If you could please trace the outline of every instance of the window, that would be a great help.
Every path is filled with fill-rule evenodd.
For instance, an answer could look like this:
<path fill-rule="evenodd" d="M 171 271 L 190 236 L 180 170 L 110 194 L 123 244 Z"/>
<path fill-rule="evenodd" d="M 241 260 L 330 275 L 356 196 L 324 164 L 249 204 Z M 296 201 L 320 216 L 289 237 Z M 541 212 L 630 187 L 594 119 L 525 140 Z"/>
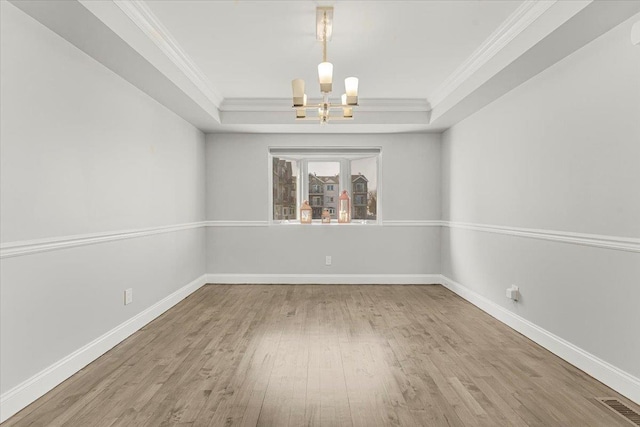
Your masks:
<path fill-rule="evenodd" d="M 363 158 L 354 159 L 350 162 L 352 189 L 352 203 L 353 207 L 352 220 L 374 220 L 378 219 L 378 210 L 379 206 L 378 199 L 378 173 L 379 157 L 361 157 Z"/>
<path fill-rule="evenodd" d="M 272 157 L 272 190 L 273 200 L 272 207 L 274 220 L 296 220 L 298 211 L 297 194 L 299 174 L 298 162 L 294 160 L 290 160 Z"/>
<path fill-rule="evenodd" d="M 379 177 L 381 149 L 377 148 L 347 148 L 343 147 L 309 148 L 283 148 L 269 148 L 269 154 L 273 177 L 271 181 L 272 207 L 271 221 L 278 223 L 283 222 L 296 221 L 302 201 L 307 200 L 312 209 L 312 219 L 319 223 L 323 210 L 327 209 L 333 219 L 337 219 L 338 198 L 344 189 L 351 196 L 352 222 L 361 223 L 377 223 L 380 219 L 378 181 Z"/>

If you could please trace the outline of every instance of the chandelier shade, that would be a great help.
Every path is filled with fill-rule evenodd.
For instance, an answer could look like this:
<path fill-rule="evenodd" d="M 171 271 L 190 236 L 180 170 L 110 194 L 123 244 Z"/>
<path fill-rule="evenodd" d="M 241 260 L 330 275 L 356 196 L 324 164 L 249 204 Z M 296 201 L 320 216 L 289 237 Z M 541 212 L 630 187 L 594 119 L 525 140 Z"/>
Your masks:
<path fill-rule="evenodd" d="M 333 64 L 329 62 L 323 62 L 318 65 L 318 74 L 321 92 L 326 93 L 330 93 L 332 90 L 333 68 Z"/>
<path fill-rule="evenodd" d="M 296 79 L 292 81 L 293 99 L 293 103 L 294 107 L 299 107 L 305 105 L 304 98 L 306 97 L 305 92 L 305 83 L 303 79 Z"/>
<path fill-rule="evenodd" d="M 305 92 L 305 82 L 301 79 L 292 80 L 293 102 L 293 107 L 296 111 L 296 120 L 319 120 L 321 124 L 326 124 L 330 119 L 353 119 L 353 108 L 358 106 L 358 89 L 359 81 L 357 77 L 349 77 L 345 79 L 345 93 L 341 98 L 341 102 L 333 103 L 328 99 L 333 87 L 333 64 L 327 61 L 327 42 L 331 37 L 333 30 L 333 7 L 316 7 L 316 27 L 317 39 L 323 43 L 323 60 L 318 66 L 318 80 L 323 99 L 319 104 L 307 105 L 307 96 Z M 317 108 L 317 117 L 314 113 L 307 117 L 308 108 Z"/>
<path fill-rule="evenodd" d="M 345 79 L 345 83 L 346 101 L 343 101 L 343 104 L 352 105 L 357 105 L 358 101 L 357 102 L 358 90 L 358 85 L 359 81 L 357 77 L 349 77 Z"/>

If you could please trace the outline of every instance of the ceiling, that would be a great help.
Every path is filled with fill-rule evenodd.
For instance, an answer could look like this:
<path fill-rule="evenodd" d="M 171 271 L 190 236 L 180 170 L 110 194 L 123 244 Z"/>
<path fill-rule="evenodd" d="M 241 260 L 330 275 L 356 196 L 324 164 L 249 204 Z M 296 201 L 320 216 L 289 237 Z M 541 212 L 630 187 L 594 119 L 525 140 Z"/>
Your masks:
<path fill-rule="evenodd" d="M 36 1 L 9 1 L 204 132 L 301 133 L 363 133 L 442 132 L 640 11 L 640 0 L 551 0 L 347 1 L 319 2 L 315 1 L 171 0 L 58 0 Z M 315 10 L 318 5 L 334 6 L 333 38 L 328 44 L 328 60 L 334 64 L 334 99 L 344 92 L 343 77 L 359 76 L 359 103 L 352 121 L 334 121 L 324 127 L 313 121 L 296 121 L 291 106 L 291 79 L 304 78 L 311 104 L 320 98 L 316 69 L 321 59 L 321 45 L 315 38 Z"/>
<path fill-rule="evenodd" d="M 435 89 L 520 5 L 520 1 L 473 1 L 334 1 L 333 38 L 328 44 L 328 60 L 334 64 L 334 96 L 342 95 L 344 78 L 353 75 L 360 78 L 360 98 L 413 98 L 428 99 Z M 322 43 L 316 40 L 316 1 L 151 1 L 147 0 L 149 8 L 201 70 L 217 91 L 225 98 L 288 98 L 291 94 L 291 80 L 299 77 L 306 80 L 308 96 L 320 97 L 316 65 L 322 60 Z"/>

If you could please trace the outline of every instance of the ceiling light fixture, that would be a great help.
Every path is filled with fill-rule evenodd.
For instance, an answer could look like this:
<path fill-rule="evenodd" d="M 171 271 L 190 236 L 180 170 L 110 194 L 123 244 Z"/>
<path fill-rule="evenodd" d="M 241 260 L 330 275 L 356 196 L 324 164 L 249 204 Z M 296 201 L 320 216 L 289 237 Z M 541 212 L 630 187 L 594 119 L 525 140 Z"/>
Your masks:
<path fill-rule="evenodd" d="M 332 91 L 333 75 L 333 64 L 327 61 L 327 41 L 331 38 L 333 27 L 333 7 L 316 7 L 316 39 L 323 42 L 323 61 L 318 66 L 318 75 L 320 87 L 322 94 L 322 102 L 311 106 L 307 105 L 307 96 L 305 92 L 305 83 L 303 79 L 296 79 L 292 81 L 293 97 L 293 107 L 296 111 L 296 120 L 319 120 L 321 124 L 326 124 L 331 119 L 353 119 L 353 108 L 358 106 L 358 78 L 354 77 L 345 78 L 345 93 L 341 98 L 341 102 L 332 104 L 329 100 L 329 95 Z M 306 117 L 307 109 L 317 109 L 318 116 Z"/>

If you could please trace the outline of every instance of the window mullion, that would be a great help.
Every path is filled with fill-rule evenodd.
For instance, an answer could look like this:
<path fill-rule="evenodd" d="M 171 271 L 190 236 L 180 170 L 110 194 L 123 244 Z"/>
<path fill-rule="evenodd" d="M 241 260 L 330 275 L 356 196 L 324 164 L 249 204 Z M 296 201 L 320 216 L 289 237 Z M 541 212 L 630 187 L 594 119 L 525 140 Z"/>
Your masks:
<path fill-rule="evenodd" d="M 351 175 L 350 160 L 343 157 L 340 161 L 340 195 L 345 189 L 351 197 L 352 193 L 351 182 Z"/>
<path fill-rule="evenodd" d="M 308 166 L 308 161 L 309 160 L 305 159 L 301 161 L 301 165 L 300 170 L 301 176 L 300 183 L 301 181 L 300 192 L 300 197 L 298 197 L 298 212 L 300 211 L 300 207 L 304 201 L 308 198 L 309 191 Z"/>

